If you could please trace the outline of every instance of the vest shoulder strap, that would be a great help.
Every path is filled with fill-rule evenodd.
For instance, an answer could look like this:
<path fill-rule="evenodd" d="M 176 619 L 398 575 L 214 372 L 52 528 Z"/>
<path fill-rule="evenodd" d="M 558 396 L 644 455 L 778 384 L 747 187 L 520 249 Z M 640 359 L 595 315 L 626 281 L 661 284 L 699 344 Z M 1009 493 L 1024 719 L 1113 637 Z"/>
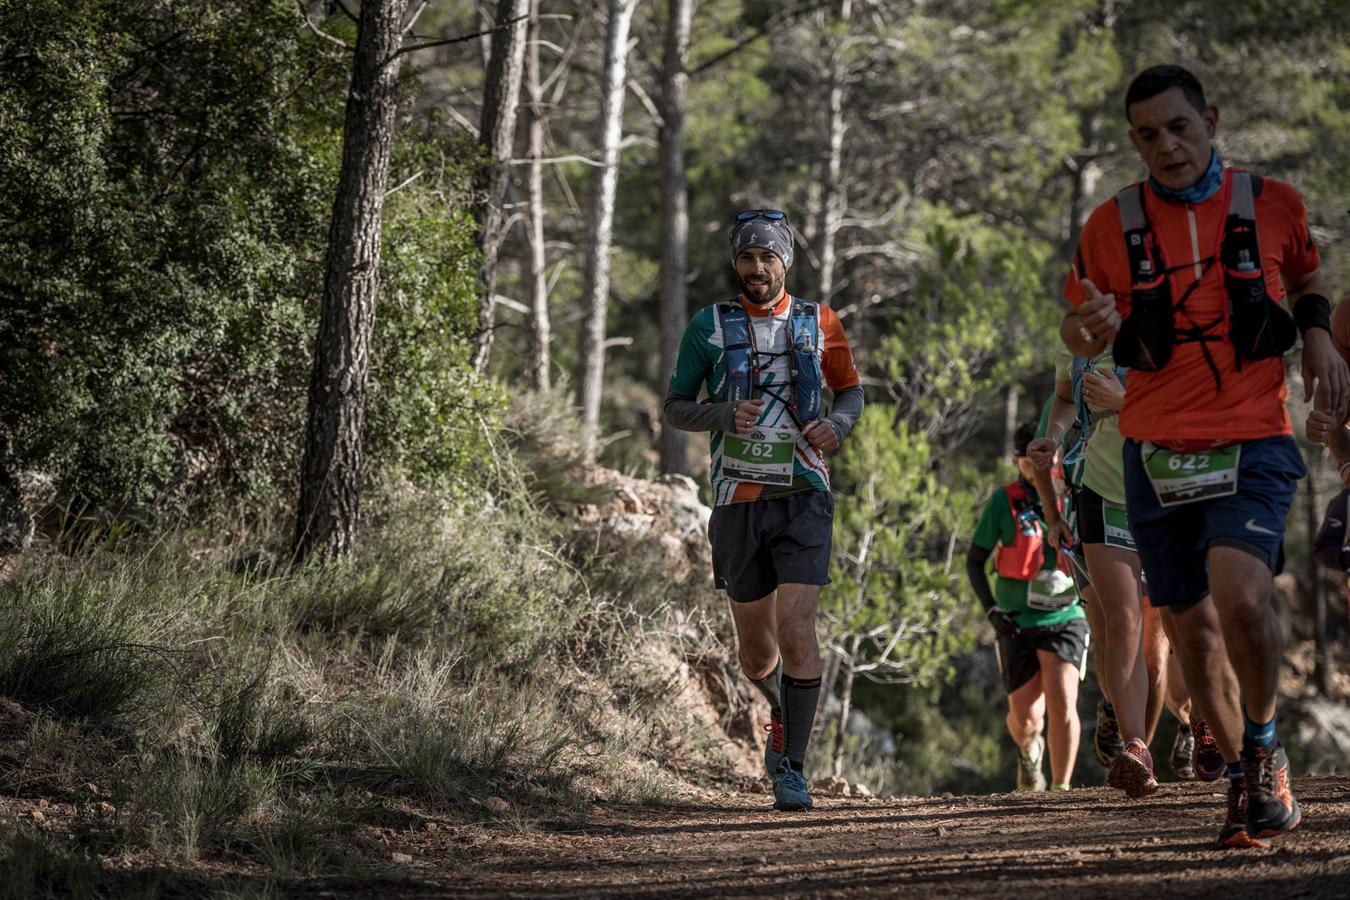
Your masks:
<path fill-rule="evenodd" d="M 1244 220 L 1255 221 L 1253 181 L 1250 173 L 1243 171 L 1233 171 L 1230 176 L 1230 187 L 1229 215 L 1234 215 Z"/>
<path fill-rule="evenodd" d="M 1128 237 L 1129 232 L 1142 230 L 1148 228 L 1148 222 L 1143 204 L 1143 182 L 1139 182 L 1123 189 L 1116 194 L 1115 198 L 1120 215 L 1122 230 Z"/>

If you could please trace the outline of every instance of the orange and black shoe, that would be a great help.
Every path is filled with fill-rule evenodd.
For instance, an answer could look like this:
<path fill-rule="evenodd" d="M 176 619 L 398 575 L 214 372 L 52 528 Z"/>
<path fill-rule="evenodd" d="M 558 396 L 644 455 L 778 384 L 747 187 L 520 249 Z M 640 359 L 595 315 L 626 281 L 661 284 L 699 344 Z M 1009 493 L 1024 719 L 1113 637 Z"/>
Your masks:
<path fill-rule="evenodd" d="M 1158 790 L 1158 783 L 1155 779 L 1152 756 L 1143 741 L 1137 738 L 1131 738 L 1126 744 L 1124 750 L 1112 760 L 1108 773 L 1108 784 L 1112 787 L 1123 790 L 1129 798 L 1138 798 L 1150 795 Z"/>
<path fill-rule="evenodd" d="M 784 753 L 785 739 L 785 730 L 784 723 L 779 719 L 771 717 L 771 721 L 763 727 L 767 733 L 764 755 L 765 766 L 770 778 L 774 777 L 778 771 Z"/>
<path fill-rule="evenodd" d="M 1301 822 L 1301 809 L 1290 788 L 1288 755 L 1278 743 L 1271 747 L 1244 749 L 1242 753 L 1246 790 L 1248 798 L 1246 819 L 1248 835 L 1257 839 L 1276 836 L 1294 830 Z"/>
<path fill-rule="evenodd" d="M 1256 848 L 1269 849 L 1269 844 L 1250 837 L 1247 828 L 1247 815 L 1248 801 L 1244 779 L 1234 778 L 1230 782 L 1227 798 L 1227 814 L 1226 821 L 1218 837 L 1217 844 L 1219 848 Z"/>
<path fill-rule="evenodd" d="M 1194 741 L 1192 756 L 1192 764 L 1195 776 L 1202 782 L 1214 782 L 1223 777 L 1226 771 L 1226 764 L 1212 732 L 1205 721 L 1197 717 L 1192 717 L 1192 725 Z"/>

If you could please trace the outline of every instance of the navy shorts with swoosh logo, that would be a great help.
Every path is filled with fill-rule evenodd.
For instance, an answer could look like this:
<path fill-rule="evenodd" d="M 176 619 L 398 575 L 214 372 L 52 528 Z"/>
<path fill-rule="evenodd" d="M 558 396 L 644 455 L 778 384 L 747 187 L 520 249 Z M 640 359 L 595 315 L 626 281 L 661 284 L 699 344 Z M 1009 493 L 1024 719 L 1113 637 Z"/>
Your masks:
<path fill-rule="evenodd" d="M 1291 436 L 1281 435 L 1244 442 L 1240 451 L 1237 489 L 1234 494 L 1168 508 L 1161 505 L 1143 465 L 1141 442 L 1126 440 L 1123 454 L 1128 520 L 1148 579 L 1150 603 L 1181 611 L 1204 599 L 1209 593 L 1206 553 L 1211 546 L 1228 546 L 1257 557 L 1274 571 L 1281 551 L 1286 519 L 1299 481 L 1307 472 L 1298 446 Z"/>

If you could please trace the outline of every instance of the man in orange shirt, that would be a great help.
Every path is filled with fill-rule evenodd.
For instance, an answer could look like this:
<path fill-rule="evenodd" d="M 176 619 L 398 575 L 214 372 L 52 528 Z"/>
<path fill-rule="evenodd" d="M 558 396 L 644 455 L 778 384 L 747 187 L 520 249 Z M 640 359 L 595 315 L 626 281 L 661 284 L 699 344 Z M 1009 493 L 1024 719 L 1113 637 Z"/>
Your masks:
<path fill-rule="evenodd" d="M 1218 839 L 1222 846 L 1243 846 L 1296 828 L 1302 814 L 1290 789 L 1287 755 L 1275 736 L 1275 710 L 1281 654 L 1279 625 L 1270 598 L 1288 510 L 1299 478 L 1306 473 L 1284 405 L 1287 394 L 1282 356 L 1303 333 L 1302 373 L 1309 398 L 1315 383 L 1318 410 L 1345 410 L 1350 391 L 1350 372 L 1331 344 L 1327 285 L 1299 193 L 1285 182 L 1224 168 L 1212 144 L 1219 117 L 1194 75 L 1178 66 L 1156 66 L 1132 81 L 1124 101 L 1132 142 L 1150 172 L 1148 180 L 1129 187 L 1094 211 L 1084 229 L 1064 294 L 1073 306 L 1061 333 L 1074 353 L 1091 358 L 1112 343 L 1116 362 L 1130 368 L 1130 388 L 1120 414 L 1129 520 L 1149 582 L 1151 601 L 1161 608 L 1200 713 L 1211 725 L 1229 770 L 1228 817 Z M 1151 768 L 1146 748 L 1126 745 L 1134 765 Z"/>

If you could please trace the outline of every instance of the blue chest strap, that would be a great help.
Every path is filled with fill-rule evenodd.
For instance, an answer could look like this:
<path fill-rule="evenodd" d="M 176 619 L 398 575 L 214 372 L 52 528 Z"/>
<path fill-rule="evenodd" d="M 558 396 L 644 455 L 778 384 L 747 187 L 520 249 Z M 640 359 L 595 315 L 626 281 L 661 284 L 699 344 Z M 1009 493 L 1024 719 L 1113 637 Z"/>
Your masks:
<path fill-rule="evenodd" d="M 794 419 L 801 424 L 819 418 L 821 406 L 822 373 L 817 345 L 819 333 L 817 304 L 793 298 L 789 318 L 791 345 L 788 355 L 791 396 L 789 407 Z M 726 372 L 721 399 L 737 401 L 752 399 L 756 385 L 754 341 L 749 316 L 739 303 L 721 303 L 717 307 L 723 338 L 723 350 Z"/>

